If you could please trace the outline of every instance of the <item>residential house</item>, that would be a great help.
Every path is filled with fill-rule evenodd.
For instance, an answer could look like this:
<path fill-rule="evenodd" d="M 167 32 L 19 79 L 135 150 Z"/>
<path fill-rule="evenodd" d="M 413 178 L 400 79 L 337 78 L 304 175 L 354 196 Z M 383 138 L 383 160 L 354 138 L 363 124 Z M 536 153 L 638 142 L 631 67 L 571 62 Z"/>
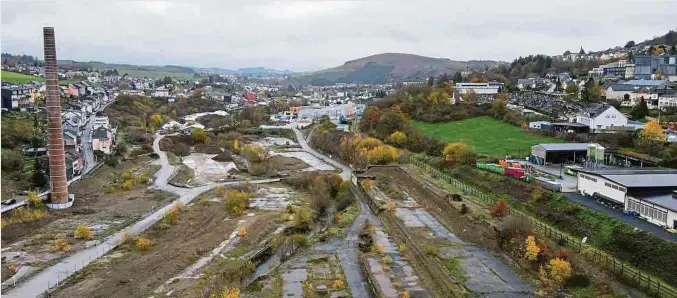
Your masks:
<path fill-rule="evenodd" d="M 1 90 L 1 99 L 2 97 L 1 107 L 5 109 L 20 110 L 24 111 L 28 108 L 30 108 L 34 106 L 37 93 L 38 89 L 32 86 L 3 86 Z"/>
<path fill-rule="evenodd" d="M 163 86 L 157 88 L 152 92 L 151 96 L 153 97 L 160 98 L 164 98 L 169 97 L 169 89 L 168 89 Z"/>
<path fill-rule="evenodd" d="M 72 151 L 79 152 L 79 150 L 77 134 L 70 131 L 64 130 L 63 133 L 64 149 L 67 151 Z"/>
<path fill-rule="evenodd" d="M 626 127 L 628 124 L 628 120 L 624 115 L 611 105 L 601 104 L 592 104 L 584 109 L 577 115 L 576 122 L 582 124 L 589 126 L 591 131 L 598 132 L 608 130 L 612 130 L 619 127 Z"/>
<path fill-rule="evenodd" d="M 67 151 L 65 155 L 67 180 L 69 180 L 78 175 L 79 175 L 84 167 L 84 160 L 82 156 L 71 151 Z"/>
<path fill-rule="evenodd" d="M 102 127 L 108 129 L 110 128 L 110 124 L 109 119 L 107 116 L 96 116 L 94 120 L 93 127 L 95 130 Z"/>
<path fill-rule="evenodd" d="M 659 95 L 658 98 L 658 108 L 662 110 L 666 110 L 670 108 L 675 109 L 677 109 L 677 91 L 672 91 L 674 92 Z"/>
<path fill-rule="evenodd" d="M 72 119 L 67 119 L 63 120 L 62 125 L 63 131 L 67 131 L 77 136 L 77 137 L 81 137 L 82 135 L 82 131 Z"/>
<path fill-rule="evenodd" d="M 86 118 L 80 110 L 68 110 L 61 113 L 61 116 L 64 121 L 69 120 L 70 120 L 74 123 L 76 127 L 80 128 L 84 126 L 86 122 Z"/>
<path fill-rule="evenodd" d="M 92 136 L 92 149 L 96 151 L 100 151 L 106 154 L 111 154 L 113 149 L 114 141 L 114 134 L 108 128 L 104 127 L 100 127 L 93 131 Z"/>

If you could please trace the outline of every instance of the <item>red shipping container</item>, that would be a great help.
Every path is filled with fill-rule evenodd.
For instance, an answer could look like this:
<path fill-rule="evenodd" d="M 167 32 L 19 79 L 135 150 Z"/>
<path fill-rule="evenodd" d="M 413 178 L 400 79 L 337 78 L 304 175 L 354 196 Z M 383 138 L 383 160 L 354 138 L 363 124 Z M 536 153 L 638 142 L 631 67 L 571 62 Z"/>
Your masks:
<path fill-rule="evenodd" d="M 505 168 L 505 175 L 512 176 L 512 177 L 520 179 L 521 178 L 524 176 L 524 173 L 522 169 L 520 168 Z"/>

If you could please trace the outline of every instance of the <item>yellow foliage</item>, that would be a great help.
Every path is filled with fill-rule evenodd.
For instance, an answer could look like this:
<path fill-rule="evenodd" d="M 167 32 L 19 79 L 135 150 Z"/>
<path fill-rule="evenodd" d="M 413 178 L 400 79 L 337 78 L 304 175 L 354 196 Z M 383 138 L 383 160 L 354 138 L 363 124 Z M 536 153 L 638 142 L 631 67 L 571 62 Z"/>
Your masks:
<path fill-rule="evenodd" d="M 148 250 L 152 243 L 150 242 L 152 241 L 144 237 L 137 237 L 135 243 L 136 248 L 139 250 L 143 251 Z"/>
<path fill-rule="evenodd" d="M 28 195 L 28 203 L 30 207 L 35 208 L 42 208 L 44 205 L 41 199 L 37 190 L 33 190 L 28 192 L 27 197 Z"/>
<path fill-rule="evenodd" d="M 333 281 L 332 288 L 335 289 L 343 289 L 345 287 L 345 283 L 343 279 L 344 278 L 340 278 Z"/>
<path fill-rule="evenodd" d="M 164 220 L 168 223 L 174 225 L 178 223 L 180 215 L 180 206 L 178 203 L 174 203 L 169 209 L 167 213 L 164 216 Z"/>
<path fill-rule="evenodd" d="M 383 263 L 387 265 L 391 264 L 393 260 L 392 259 L 390 256 L 384 256 L 382 259 Z"/>
<path fill-rule="evenodd" d="M 367 152 L 367 159 L 370 164 L 386 164 L 397 161 L 399 155 L 397 151 L 394 147 L 386 145 L 380 145 Z"/>
<path fill-rule="evenodd" d="M 541 250 L 537 245 L 534 236 L 528 236 L 526 239 L 525 256 L 527 260 L 532 261 L 536 260 L 537 257 Z"/>
<path fill-rule="evenodd" d="M 561 286 L 571 276 L 572 270 L 570 263 L 564 260 L 557 258 L 550 260 L 548 267 L 550 271 L 549 274 L 550 279 L 556 284 Z"/>
<path fill-rule="evenodd" d="M 248 144 L 243 146 L 241 152 L 249 162 L 253 163 L 257 163 L 265 161 L 270 156 L 268 151 L 265 147 L 258 145 Z"/>
<path fill-rule="evenodd" d="M 646 123 L 643 128 L 638 137 L 643 140 L 650 141 L 663 142 L 666 140 L 666 136 L 663 131 L 662 127 L 655 121 L 652 120 Z"/>
<path fill-rule="evenodd" d="M 234 139 L 233 142 L 233 151 L 238 152 L 239 152 L 240 148 L 240 144 L 238 140 L 239 139 Z"/>
<path fill-rule="evenodd" d="M 361 138 L 359 139 L 357 144 L 357 148 L 365 148 L 369 150 L 374 148 L 380 145 L 382 145 L 382 141 L 378 139 L 370 137 L 366 137 L 368 138 Z"/>
<path fill-rule="evenodd" d="M 656 56 L 664 54 L 664 51 L 662 47 L 656 47 L 651 54 L 652 56 Z"/>
<path fill-rule="evenodd" d="M 395 131 L 389 136 L 388 141 L 399 146 L 400 146 L 404 145 L 407 141 L 407 137 L 405 133 L 400 131 Z"/>
<path fill-rule="evenodd" d="M 365 191 L 367 191 L 371 190 L 372 187 L 373 189 L 374 183 L 375 185 L 374 180 L 370 179 L 365 179 L 361 181 L 361 185 Z"/>
<path fill-rule="evenodd" d="M 70 244 L 68 242 L 65 238 L 57 238 L 55 241 L 55 246 L 58 251 L 65 252 L 69 251 L 71 248 Z"/>
<path fill-rule="evenodd" d="M 163 119 L 161 115 L 159 114 L 153 114 L 151 117 L 151 121 L 154 126 L 157 127 L 161 126 L 163 123 Z"/>
<path fill-rule="evenodd" d="M 90 229 L 90 228 L 85 225 L 81 224 L 79 224 L 76 228 L 75 234 L 75 238 L 89 240 L 93 238 L 93 235 Z"/>
<path fill-rule="evenodd" d="M 402 293 L 401 298 L 410 298 L 410 295 L 408 291 L 406 291 Z"/>
<path fill-rule="evenodd" d="M 377 243 L 373 245 L 372 246 L 371 251 L 375 253 L 384 254 L 385 252 L 385 248 L 383 244 L 379 244 Z"/>
<path fill-rule="evenodd" d="M 473 156 L 473 152 L 471 148 L 467 146 L 467 144 L 463 142 L 456 142 L 454 143 L 450 143 L 444 148 L 442 152 L 445 157 L 445 161 L 454 162 L 466 163 L 470 162 Z"/>
<path fill-rule="evenodd" d="M 249 204 L 249 194 L 243 191 L 237 190 L 227 190 L 224 198 L 227 212 L 232 215 L 239 215 L 243 213 L 247 208 Z"/>
<path fill-rule="evenodd" d="M 393 213 L 395 211 L 396 207 L 396 206 L 395 202 L 391 199 L 392 200 L 388 200 L 388 202 L 386 204 L 386 210 L 389 212 Z"/>
<path fill-rule="evenodd" d="M 37 220 L 46 216 L 47 216 L 47 212 L 41 209 L 37 209 L 25 207 L 20 207 L 10 211 L 8 215 L 3 215 L 1 219 L 2 225 L 1 223 L 2 229 L 9 225 L 19 223 L 25 223 Z"/>
<path fill-rule="evenodd" d="M 240 296 L 240 290 L 236 288 L 226 288 L 228 289 L 224 289 L 220 296 L 220 298 L 239 298 Z"/>
<path fill-rule="evenodd" d="M 243 226 L 239 228 L 237 235 L 238 237 L 242 238 L 247 236 L 247 231 L 245 227 Z"/>

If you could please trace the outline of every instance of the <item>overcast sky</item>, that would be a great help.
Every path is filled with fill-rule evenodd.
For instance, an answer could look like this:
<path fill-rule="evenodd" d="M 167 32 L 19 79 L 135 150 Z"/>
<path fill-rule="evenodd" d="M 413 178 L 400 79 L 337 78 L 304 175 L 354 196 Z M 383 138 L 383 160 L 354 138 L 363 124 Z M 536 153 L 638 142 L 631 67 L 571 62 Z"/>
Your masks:
<path fill-rule="evenodd" d="M 544 53 L 554 55 L 569 50 L 576 51 L 582 46 L 586 50 L 597 50 L 620 45 L 631 39 L 638 41 L 664 34 L 677 26 L 677 1 L 629 1 L 607 0 L 527 1 L 486 0 L 481 1 L 421 0 L 296 2 L 292 1 L 171 1 L 167 2 L 82 1 L 34 2 L 1 0 L 1 38 L 2 52 L 30 54 L 42 58 L 42 26 L 55 26 L 59 59 L 154 65 L 177 65 L 230 68 L 262 66 L 272 68 L 298 70 L 313 70 L 340 65 L 345 61 L 383 52 L 400 52 L 462 60 L 480 59 L 510 61 L 521 55 Z"/>

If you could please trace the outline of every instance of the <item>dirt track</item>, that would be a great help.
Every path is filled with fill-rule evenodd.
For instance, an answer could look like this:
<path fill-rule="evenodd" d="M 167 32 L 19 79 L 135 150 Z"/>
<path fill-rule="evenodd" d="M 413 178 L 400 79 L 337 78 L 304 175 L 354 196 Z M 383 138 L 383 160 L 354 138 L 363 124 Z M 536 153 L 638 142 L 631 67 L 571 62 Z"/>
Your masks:
<path fill-rule="evenodd" d="M 181 218 L 178 224 L 162 230 L 160 223 L 143 235 L 153 242 L 151 248 L 144 252 L 134 250 L 130 243 L 121 246 L 102 259 L 93 263 L 85 270 L 72 277 L 69 283 L 54 293 L 53 297 L 149 297 L 155 288 L 194 262 L 203 254 L 223 241 L 236 228 L 237 220 L 225 220 L 227 216 L 221 203 L 204 201 L 181 212 Z"/>

